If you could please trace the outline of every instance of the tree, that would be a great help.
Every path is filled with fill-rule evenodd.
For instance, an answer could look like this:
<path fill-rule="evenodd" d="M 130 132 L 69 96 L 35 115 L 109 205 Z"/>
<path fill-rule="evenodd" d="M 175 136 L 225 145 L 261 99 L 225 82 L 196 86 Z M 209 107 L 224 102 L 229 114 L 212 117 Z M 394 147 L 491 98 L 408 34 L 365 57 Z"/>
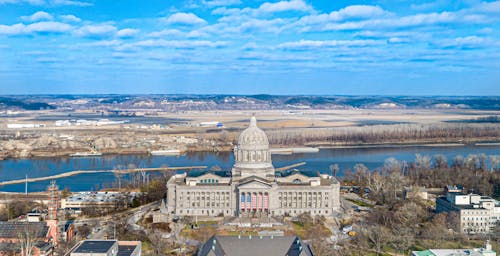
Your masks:
<path fill-rule="evenodd" d="M 83 226 L 78 226 L 77 229 L 77 233 L 80 237 L 84 239 L 88 237 L 91 233 L 91 228 L 87 225 L 81 225 Z"/>
<path fill-rule="evenodd" d="M 147 236 L 153 248 L 154 254 L 154 255 L 161 256 L 165 255 L 165 251 L 167 250 L 167 244 L 162 237 L 163 233 L 155 229 L 153 229 Z"/>
<path fill-rule="evenodd" d="M 367 176 L 368 168 L 363 164 L 359 163 L 354 166 L 354 171 L 355 171 L 354 175 L 356 178 L 359 185 L 363 184 L 361 183 L 368 184 L 368 186 L 370 182 L 369 179 L 369 172 Z M 364 177 L 368 178 L 366 182 L 362 182 L 362 181 Z"/>
<path fill-rule="evenodd" d="M 338 164 L 333 164 L 329 166 L 330 171 L 331 171 L 333 176 L 336 177 L 338 170 L 339 172 L 339 168 Z"/>
<path fill-rule="evenodd" d="M 17 226 L 17 234 L 20 247 L 23 256 L 31 256 L 33 251 L 32 251 L 34 246 L 38 240 L 39 238 L 39 227 L 38 223 L 32 223 L 27 222 L 18 224 L 22 224 Z"/>
<path fill-rule="evenodd" d="M 383 251 L 383 246 L 389 241 L 390 241 L 391 237 L 389 229 L 383 226 L 379 225 L 376 225 L 366 231 L 366 236 L 371 243 L 377 255 L 382 255 Z"/>

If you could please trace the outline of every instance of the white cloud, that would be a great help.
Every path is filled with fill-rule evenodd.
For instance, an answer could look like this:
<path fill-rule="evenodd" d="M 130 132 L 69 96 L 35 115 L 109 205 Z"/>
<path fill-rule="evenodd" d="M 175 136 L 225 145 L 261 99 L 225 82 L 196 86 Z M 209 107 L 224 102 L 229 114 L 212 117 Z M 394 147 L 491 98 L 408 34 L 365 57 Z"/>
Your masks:
<path fill-rule="evenodd" d="M 471 49 L 484 47 L 493 44 L 493 41 L 487 38 L 480 37 L 476 36 L 468 36 L 466 37 L 459 37 L 452 39 L 445 39 L 438 42 L 438 45 L 448 48 L 454 48 Z"/>
<path fill-rule="evenodd" d="M 80 28 L 75 31 L 74 34 L 78 36 L 85 37 L 102 37 L 111 36 L 115 34 L 117 30 L 115 26 L 107 24 L 100 24 L 98 25 L 87 25 Z"/>
<path fill-rule="evenodd" d="M 310 31 L 324 31 L 347 30 L 374 29 L 390 29 L 412 27 L 419 27 L 452 24 L 468 23 L 469 24 L 478 24 L 487 23 L 491 20 L 486 16 L 474 14 L 470 14 L 462 11 L 458 12 L 445 12 L 439 12 L 411 15 L 400 17 L 393 17 L 393 16 L 370 19 L 341 21 L 340 22 L 327 18 L 319 18 L 317 17 L 313 20 L 304 18 L 298 21 L 295 25 L 299 31 L 305 32 Z"/>
<path fill-rule="evenodd" d="M 116 34 L 116 36 L 121 37 L 132 37 L 139 33 L 141 31 L 137 29 L 126 28 L 119 30 Z"/>
<path fill-rule="evenodd" d="M 209 7 L 215 7 L 224 6 L 237 5 L 241 4 L 241 1 L 239 0 L 202 0 L 202 4 L 203 4 Z"/>
<path fill-rule="evenodd" d="M 281 1 L 274 3 L 265 2 L 259 6 L 258 11 L 264 12 L 275 13 L 273 12 L 295 11 L 312 11 L 313 9 L 310 5 L 306 4 L 303 0 L 292 0 L 288 1 Z"/>
<path fill-rule="evenodd" d="M 281 26 L 279 25 L 287 24 L 286 20 L 278 18 L 278 19 L 267 20 L 259 19 L 251 19 L 242 23 L 238 28 L 238 31 L 242 33 L 248 33 L 257 31 L 262 32 L 268 32 L 277 33 L 281 32 Z"/>
<path fill-rule="evenodd" d="M 24 24 L 20 23 L 12 25 L 0 25 L 0 34 L 8 35 L 12 35 L 23 34 L 26 26 Z"/>
<path fill-rule="evenodd" d="M 370 18 L 382 16 L 389 13 L 378 6 L 364 5 L 352 5 L 341 9 L 339 11 L 335 11 L 330 13 L 330 16 L 337 20 L 339 20 L 351 18 Z"/>
<path fill-rule="evenodd" d="M 366 19 L 379 17 L 391 14 L 378 6 L 364 5 L 352 5 L 341 9 L 337 11 L 333 11 L 329 14 L 325 14 L 311 15 L 303 17 L 297 22 L 297 25 L 302 26 L 314 25 L 319 24 L 319 25 L 327 23 L 338 22 L 343 21 L 349 19 Z"/>
<path fill-rule="evenodd" d="M 198 30 L 187 31 L 183 31 L 176 29 L 166 29 L 164 30 L 150 33 L 149 36 L 154 37 L 163 37 L 167 36 L 167 37 L 188 38 L 193 38 L 208 37 L 209 35 L 205 32 Z"/>
<path fill-rule="evenodd" d="M 34 33 L 62 33 L 67 32 L 73 29 L 71 25 L 64 23 L 58 22 L 46 21 L 44 22 L 40 22 L 34 23 L 27 25 L 20 23 L 12 25 L 0 25 L 0 34 L 11 35 L 31 34 Z"/>
<path fill-rule="evenodd" d="M 180 12 L 173 14 L 170 16 L 165 20 L 167 24 L 174 24 L 193 25 L 197 25 L 206 24 L 207 22 L 203 19 L 199 17 L 192 13 L 187 13 Z"/>
<path fill-rule="evenodd" d="M 80 6 L 82 7 L 87 6 L 91 6 L 94 4 L 87 2 L 80 1 L 64 0 L 50 0 L 52 1 L 48 1 L 53 5 L 61 5 L 76 6 Z"/>
<path fill-rule="evenodd" d="M 347 46 L 348 47 L 363 47 L 368 46 L 379 45 L 384 44 L 384 42 L 373 40 L 323 40 L 325 41 L 319 40 L 301 40 L 299 41 L 289 42 L 283 43 L 278 45 L 278 48 L 282 49 L 291 50 L 304 50 L 320 48 L 327 48 Z"/>
<path fill-rule="evenodd" d="M 39 11 L 29 16 L 21 16 L 21 20 L 22 19 L 26 21 L 32 22 L 42 20 L 52 20 L 53 18 L 53 16 L 46 12 L 42 11 Z"/>
<path fill-rule="evenodd" d="M 482 12 L 491 13 L 500 13 L 500 1 L 494 1 L 492 2 L 483 2 L 475 7 L 474 10 L 477 10 Z"/>
<path fill-rule="evenodd" d="M 58 17 L 64 21 L 69 22 L 74 22 L 76 23 L 81 21 L 81 19 L 73 15 L 61 15 Z"/>
<path fill-rule="evenodd" d="M 65 23 L 57 22 L 52 22 L 48 21 L 50 22 L 41 22 L 30 24 L 29 24 L 26 28 L 27 33 L 33 33 L 31 32 L 40 33 L 61 33 L 69 31 L 73 28 L 71 25 Z"/>
<path fill-rule="evenodd" d="M 41 6 L 45 5 L 48 6 L 80 6 L 82 7 L 87 6 L 91 6 L 94 4 L 87 2 L 80 1 L 66 0 L 0 0 L 0 5 L 3 4 L 27 4 Z"/>
<path fill-rule="evenodd" d="M 178 48 L 187 48 L 185 49 L 203 47 L 214 48 L 227 46 L 228 44 L 227 42 L 219 41 L 196 40 L 190 41 L 192 40 L 167 40 L 160 39 L 156 40 L 146 40 L 137 42 L 133 44 L 134 46 L 147 47 L 155 47 Z"/>
<path fill-rule="evenodd" d="M 388 39 L 387 42 L 391 44 L 398 44 L 409 43 L 411 42 L 410 39 L 406 38 L 396 37 L 392 37 Z"/>

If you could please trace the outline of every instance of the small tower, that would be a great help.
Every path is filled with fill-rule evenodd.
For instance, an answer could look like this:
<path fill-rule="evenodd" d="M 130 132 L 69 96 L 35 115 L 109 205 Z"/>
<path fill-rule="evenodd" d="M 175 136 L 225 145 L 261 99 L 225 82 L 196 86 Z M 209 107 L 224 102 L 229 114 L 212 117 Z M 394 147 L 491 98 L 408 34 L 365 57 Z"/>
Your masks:
<path fill-rule="evenodd" d="M 46 221 L 47 225 L 49 228 L 49 236 L 53 241 L 54 244 L 57 245 L 59 236 L 58 221 L 58 210 L 60 207 L 60 201 L 58 187 L 55 182 L 53 179 L 47 189 L 47 190 L 49 194 L 48 213 Z"/>
<path fill-rule="evenodd" d="M 56 220 L 58 219 L 57 214 L 58 209 L 60 208 L 60 204 L 58 187 L 55 182 L 53 179 L 47 189 L 49 193 L 48 214 L 48 220 Z"/>

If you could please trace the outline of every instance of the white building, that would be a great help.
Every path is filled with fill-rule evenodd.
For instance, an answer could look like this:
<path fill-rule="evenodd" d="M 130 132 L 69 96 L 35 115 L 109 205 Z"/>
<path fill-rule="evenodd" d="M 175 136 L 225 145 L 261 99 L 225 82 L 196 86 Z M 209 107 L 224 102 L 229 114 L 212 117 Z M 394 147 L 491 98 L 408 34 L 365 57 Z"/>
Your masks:
<path fill-rule="evenodd" d="M 480 248 L 466 249 L 432 249 L 421 251 L 414 251 L 412 252 L 412 256 L 496 256 L 496 252 L 492 250 L 492 247 L 488 240 L 484 247 Z"/>
<path fill-rule="evenodd" d="M 436 198 L 436 212 L 457 212 L 459 215 L 461 232 L 468 234 L 489 233 L 494 230 L 496 226 L 500 224 L 500 203 L 496 200 L 490 197 L 477 195 L 478 194 L 464 194 L 460 192 L 448 192 L 446 197 Z"/>
<path fill-rule="evenodd" d="M 240 134 L 237 145 L 234 150 L 235 163 L 231 171 L 191 171 L 187 173 L 175 175 L 167 183 L 168 190 L 166 207 L 168 214 L 179 216 L 239 216 L 248 217 L 297 215 L 308 212 L 314 215 L 331 215 L 339 209 L 339 183 L 334 177 L 314 171 L 291 170 L 287 171 L 276 171 L 272 164 L 267 135 L 257 127 L 256 118 L 252 117 L 249 127 Z"/>

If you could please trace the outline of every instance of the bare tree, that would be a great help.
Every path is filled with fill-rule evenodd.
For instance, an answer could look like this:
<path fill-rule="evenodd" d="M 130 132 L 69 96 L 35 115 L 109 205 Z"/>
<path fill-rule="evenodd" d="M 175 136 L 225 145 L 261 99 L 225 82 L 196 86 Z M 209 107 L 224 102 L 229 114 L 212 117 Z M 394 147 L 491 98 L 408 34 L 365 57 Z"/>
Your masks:
<path fill-rule="evenodd" d="M 338 164 L 333 164 L 329 166 L 330 171 L 331 171 L 333 176 L 336 177 L 337 173 L 339 169 L 339 168 Z"/>
<path fill-rule="evenodd" d="M 26 222 L 22 223 L 18 223 L 17 230 L 17 234 L 21 251 L 23 256 L 31 256 L 33 251 L 32 252 L 33 248 L 40 237 L 40 228 L 39 223 L 33 223 Z"/>

